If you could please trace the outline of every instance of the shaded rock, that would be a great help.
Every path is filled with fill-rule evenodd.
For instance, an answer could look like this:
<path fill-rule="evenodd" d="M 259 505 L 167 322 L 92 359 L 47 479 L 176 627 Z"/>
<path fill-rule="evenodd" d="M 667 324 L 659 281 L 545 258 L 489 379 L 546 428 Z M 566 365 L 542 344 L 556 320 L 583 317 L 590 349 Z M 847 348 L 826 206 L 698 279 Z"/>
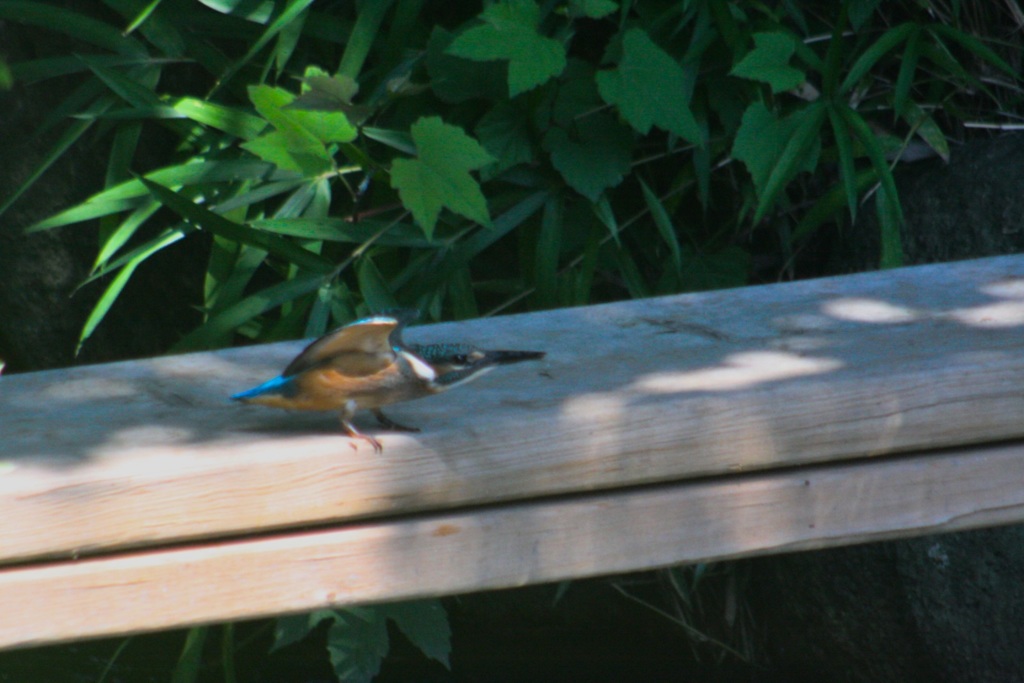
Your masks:
<path fill-rule="evenodd" d="M 773 680 L 783 681 L 1000 683 L 1024 680 L 1024 549 L 1024 527 L 1013 526 L 753 560 L 755 620 L 766 633 Z M 940 161 L 919 162 L 900 169 L 896 177 L 906 221 L 902 237 L 907 264 L 948 261 L 1024 251 L 1024 134 L 973 142 L 955 150 L 948 166 Z M 878 228 L 871 210 L 863 211 L 864 221 L 848 234 L 845 252 L 853 255 L 839 270 L 862 270 L 878 267 Z"/>
<path fill-rule="evenodd" d="M 99 131 L 90 131 L 75 145 L 0 217 L 0 357 L 8 362 L 6 371 L 22 371 L 159 354 L 200 320 L 193 307 L 200 299 L 205 246 L 201 240 L 188 240 L 161 253 L 138 269 L 127 289 L 77 359 L 74 354 L 81 328 L 110 279 L 97 282 L 75 291 L 89 273 L 98 249 L 99 234 L 96 221 L 26 236 L 23 229 L 82 200 L 102 189 L 109 141 L 97 138 Z M 69 77 L 26 86 L 18 85 L 11 91 L 0 91 L 0 157 L 0 203 L 6 200 L 43 162 L 65 124 L 38 138 L 34 134 L 40 122 L 80 83 L 80 77 Z M 72 49 L 66 40 L 46 31 L 0 22 L 0 40 L 7 60 L 13 63 Z M 160 137 L 144 136 L 145 146 L 140 156 L 140 172 L 165 163 L 168 156 Z M 163 225 L 173 223 L 175 217 L 167 215 Z"/>

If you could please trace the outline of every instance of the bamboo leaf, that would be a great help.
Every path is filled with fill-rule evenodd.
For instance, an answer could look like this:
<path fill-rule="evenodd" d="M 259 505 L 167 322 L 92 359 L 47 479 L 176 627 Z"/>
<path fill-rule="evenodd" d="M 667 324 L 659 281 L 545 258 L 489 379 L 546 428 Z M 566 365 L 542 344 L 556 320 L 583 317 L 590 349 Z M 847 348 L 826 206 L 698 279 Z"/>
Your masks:
<path fill-rule="evenodd" d="M 641 179 L 640 183 L 644 198 L 656 227 L 663 240 L 669 248 L 672 267 L 677 277 L 681 278 L 683 269 L 681 248 L 676 235 L 676 231 L 667 212 L 661 202 L 645 183 Z"/>
<path fill-rule="evenodd" d="M 910 36 L 918 28 L 915 24 L 908 22 L 888 30 L 876 41 L 860 55 L 851 68 L 839 88 L 838 93 L 848 93 L 886 54 Z"/>
<path fill-rule="evenodd" d="M 247 64 L 279 33 L 293 21 L 299 18 L 313 2 L 313 0 L 288 0 L 281 12 L 267 27 L 246 53 L 238 60 L 231 64 L 219 78 L 208 96 L 212 96 L 216 92 L 226 83 L 243 67 Z"/>
<path fill-rule="evenodd" d="M 539 235 L 535 243 L 533 267 L 536 299 L 541 308 L 554 308 L 558 302 L 557 274 L 561 245 L 561 236 L 564 230 L 563 219 L 563 201 L 560 196 L 551 195 L 545 203 Z"/>
<path fill-rule="evenodd" d="M 884 156 L 884 152 L 867 123 L 854 111 L 846 107 L 840 107 L 836 109 L 842 116 L 865 150 L 871 162 L 880 185 L 876 200 L 880 226 L 882 246 L 881 262 L 883 267 L 894 267 L 902 264 L 902 242 L 900 234 L 902 227 L 902 213 L 895 181 Z"/>
<path fill-rule="evenodd" d="M 851 222 L 855 220 L 859 193 L 857 189 L 857 177 L 854 159 L 853 147 L 849 129 L 833 105 L 829 107 L 828 112 L 839 159 L 839 174 L 847 201 Z"/>
<path fill-rule="evenodd" d="M 379 311 L 397 308 L 398 304 L 385 278 L 369 256 L 365 256 L 357 263 L 357 277 L 359 284 L 359 290 L 371 310 Z"/>
<path fill-rule="evenodd" d="M 21 1 L 7 0 L 0 2 L 0 18 L 18 23 L 34 25 L 67 34 L 75 39 L 115 53 L 137 57 L 147 56 L 147 52 L 142 44 L 133 38 L 127 37 L 119 30 L 103 22 L 59 6 L 30 0 Z"/>
<path fill-rule="evenodd" d="M 240 110 L 192 97 L 183 97 L 176 100 L 172 106 L 174 111 L 198 123 L 217 129 L 244 140 L 251 140 L 258 136 L 267 126 L 267 122 L 261 118 Z"/>
<path fill-rule="evenodd" d="M 346 43 L 345 50 L 338 68 L 338 73 L 349 77 L 355 80 L 359 75 L 371 48 L 378 35 L 380 26 L 386 13 L 393 3 L 393 0 L 376 0 L 363 3 L 359 6 L 359 14 Z"/>
<path fill-rule="evenodd" d="M 282 238 L 267 234 L 245 227 L 196 204 L 189 199 L 159 184 L 144 178 L 139 179 L 153 195 L 166 206 L 196 226 L 209 231 L 219 236 L 256 247 L 305 269 L 317 273 L 328 273 L 332 268 L 332 264 L 321 257 L 297 245 Z"/>
<path fill-rule="evenodd" d="M 903 114 L 909 101 L 910 90 L 913 84 L 921 51 L 920 47 L 922 31 L 915 29 L 908 37 L 902 56 L 894 93 L 893 103 L 895 111 L 899 114 Z"/>
<path fill-rule="evenodd" d="M 201 326 L 184 337 L 172 347 L 172 351 L 179 352 L 210 349 L 214 347 L 233 331 L 260 315 L 279 307 L 319 288 L 324 279 L 319 274 L 307 274 L 273 285 L 253 294 L 213 315 Z"/>
<path fill-rule="evenodd" d="M 1016 82 L 1020 77 L 1020 73 L 974 36 L 950 26 L 942 24 L 933 24 L 928 27 L 931 32 L 957 43 L 980 59 L 998 68 Z"/>

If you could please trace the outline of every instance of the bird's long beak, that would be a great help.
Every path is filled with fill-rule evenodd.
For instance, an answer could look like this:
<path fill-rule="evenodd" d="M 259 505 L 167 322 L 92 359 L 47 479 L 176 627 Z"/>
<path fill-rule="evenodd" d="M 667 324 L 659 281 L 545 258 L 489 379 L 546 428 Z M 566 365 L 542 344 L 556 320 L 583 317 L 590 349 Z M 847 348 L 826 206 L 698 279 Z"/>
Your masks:
<path fill-rule="evenodd" d="M 499 350 L 486 351 L 486 359 L 485 364 L 492 365 L 498 365 L 509 364 L 531 360 L 538 360 L 545 357 L 545 352 L 529 351 Z"/>

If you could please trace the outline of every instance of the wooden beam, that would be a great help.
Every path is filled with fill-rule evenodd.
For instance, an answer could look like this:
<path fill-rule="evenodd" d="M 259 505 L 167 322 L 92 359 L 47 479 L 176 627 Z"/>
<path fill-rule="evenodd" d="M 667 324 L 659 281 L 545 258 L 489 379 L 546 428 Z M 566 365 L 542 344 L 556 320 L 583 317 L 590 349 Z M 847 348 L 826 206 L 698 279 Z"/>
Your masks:
<path fill-rule="evenodd" d="M 0 570 L 0 601 L 8 618 L 0 619 L 0 647 L 22 646 L 330 607 L 513 586 L 684 563 L 824 547 L 915 534 L 1024 521 L 1024 443 L 1007 445 L 755 474 L 524 503 L 350 525 L 343 528 L 83 560 Z"/>
<path fill-rule="evenodd" d="M 423 427 L 422 434 L 383 434 L 384 454 L 352 449 L 330 415 L 300 414 L 230 404 L 226 396 L 276 374 L 301 346 L 300 342 L 0 378 L 0 563 L 61 557 L 482 504 L 520 500 L 982 442 L 1024 437 L 1024 352 L 1024 257 L 1014 256 L 777 285 L 671 297 L 411 329 L 411 341 L 458 339 L 494 347 L 546 350 L 549 357 L 541 364 L 502 368 L 464 389 L 394 408 L 395 419 Z"/>

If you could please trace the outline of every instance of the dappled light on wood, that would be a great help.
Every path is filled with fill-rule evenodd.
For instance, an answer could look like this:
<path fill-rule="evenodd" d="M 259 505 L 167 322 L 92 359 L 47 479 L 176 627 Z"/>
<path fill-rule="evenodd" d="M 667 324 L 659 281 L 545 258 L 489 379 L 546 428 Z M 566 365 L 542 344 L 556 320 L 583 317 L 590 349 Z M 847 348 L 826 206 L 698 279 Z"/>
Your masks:
<path fill-rule="evenodd" d="M 394 419 L 422 427 L 420 434 L 377 432 L 369 421 L 355 421 L 386 444 L 383 454 L 352 448 L 331 414 L 255 411 L 229 402 L 228 396 L 277 371 L 303 347 L 301 341 L 0 378 L 0 564 L 0 600 L 19 620 L 0 635 L 0 647 L 374 601 L 452 593 L 917 533 L 1024 520 L 1024 391 L 1024 287 L 1024 257 L 1018 256 L 411 328 L 412 344 L 463 339 L 484 347 L 537 348 L 548 356 L 522 372 L 487 375 L 463 390 L 394 406 Z"/>
<path fill-rule="evenodd" d="M 696 392 L 701 391 L 722 392 L 751 387 L 763 383 L 783 381 L 813 375 L 819 375 L 842 367 L 842 362 L 835 359 L 806 357 L 784 352 L 763 351 L 732 354 L 724 359 L 720 367 L 675 373 L 665 372 L 639 378 L 634 386 L 637 391 L 657 393 Z"/>
<path fill-rule="evenodd" d="M 909 322 L 917 318 L 919 314 L 905 307 L 897 306 L 885 301 L 866 299 L 841 298 L 827 302 L 823 306 L 823 311 L 837 319 L 863 323 L 870 323 L 889 324 Z"/>
<path fill-rule="evenodd" d="M 951 311 L 949 317 L 962 324 L 986 328 L 1009 328 L 1024 325 L 1024 300 L 998 302 L 981 306 L 967 308 Z"/>

